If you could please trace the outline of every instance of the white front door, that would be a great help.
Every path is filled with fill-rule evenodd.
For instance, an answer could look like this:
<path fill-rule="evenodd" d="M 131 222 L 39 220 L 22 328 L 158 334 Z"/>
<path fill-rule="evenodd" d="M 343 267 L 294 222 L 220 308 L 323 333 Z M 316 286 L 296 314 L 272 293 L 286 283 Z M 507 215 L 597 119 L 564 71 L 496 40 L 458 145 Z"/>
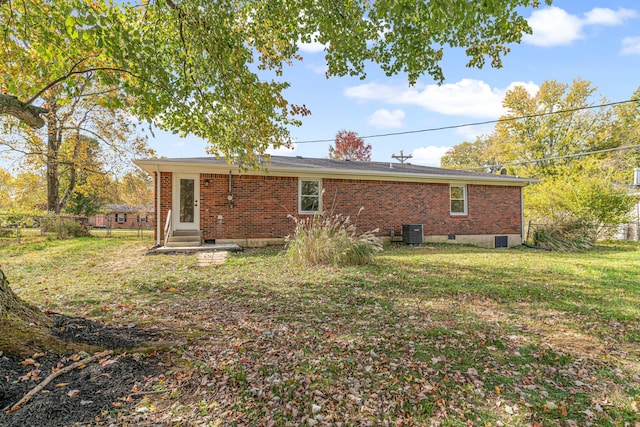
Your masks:
<path fill-rule="evenodd" d="M 200 222 L 200 183 L 199 174 L 175 174 L 174 182 L 173 201 L 173 230 L 199 230 Z"/>

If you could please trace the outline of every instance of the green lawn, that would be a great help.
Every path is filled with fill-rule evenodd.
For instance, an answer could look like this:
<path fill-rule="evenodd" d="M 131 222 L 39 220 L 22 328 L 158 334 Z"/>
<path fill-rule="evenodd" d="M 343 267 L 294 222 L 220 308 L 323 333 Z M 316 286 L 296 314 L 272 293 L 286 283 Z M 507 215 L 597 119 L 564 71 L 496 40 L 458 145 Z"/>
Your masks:
<path fill-rule="evenodd" d="M 570 254 L 524 249 L 492 250 L 444 245 L 438 246 L 385 248 L 373 266 L 345 268 L 318 268 L 306 271 L 288 265 L 277 249 L 248 250 L 240 254 L 230 254 L 224 266 L 196 267 L 197 255 L 144 255 L 152 240 L 84 238 L 66 241 L 48 241 L 0 249 L 0 263 L 19 296 L 45 309 L 112 322 L 160 326 L 173 334 L 172 368 L 164 381 L 175 392 L 145 401 L 151 417 L 156 413 L 181 425 L 341 425 L 556 426 L 636 426 L 640 404 L 640 246 L 630 244 L 607 245 L 586 253 Z"/>

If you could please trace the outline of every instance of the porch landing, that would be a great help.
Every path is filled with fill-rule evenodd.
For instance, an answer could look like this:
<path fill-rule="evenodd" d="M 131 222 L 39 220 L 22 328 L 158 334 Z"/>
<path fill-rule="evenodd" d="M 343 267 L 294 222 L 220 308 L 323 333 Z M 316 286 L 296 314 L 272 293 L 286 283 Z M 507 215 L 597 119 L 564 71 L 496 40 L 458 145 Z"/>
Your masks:
<path fill-rule="evenodd" d="M 218 252 L 222 251 L 229 252 L 239 252 L 243 251 L 243 248 L 236 244 L 203 244 L 199 246 L 173 246 L 169 247 L 161 246 L 154 249 L 151 251 L 158 253 L 185 253 L 208 252 Z"/>

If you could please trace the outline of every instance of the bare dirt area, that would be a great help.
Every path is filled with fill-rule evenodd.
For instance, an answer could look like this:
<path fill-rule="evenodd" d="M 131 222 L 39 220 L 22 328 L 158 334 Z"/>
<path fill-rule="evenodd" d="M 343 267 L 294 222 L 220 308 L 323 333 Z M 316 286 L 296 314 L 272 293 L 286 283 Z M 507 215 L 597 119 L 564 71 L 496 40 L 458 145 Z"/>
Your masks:
<path fill-rule="evenodd" d="M 119 414 L 136 405 L 149 392 L 157 392 L 158 379 L 162 372 L 164 364 L 159 356 L 124 352 L 120 351 L 107 352 L 91 361 L 88 354 L 69 354 L 65 355 L 41 353 L 25 359 L 6 355 L 0 356 L 0 426 L 30 426 L 121 425 L 118 421 Z M 139 328 L 135 325 L 109 325 L 79 318 L 49 313 L 54 321 L 53 332 L 65 340 L 86 343 L 107 349 L 122 349 L 131 348 L 162 338 L 159 333 Z M 75 363 L 79 366 L 54 378 L 43 389 L 17 408 L 12 407 L 52 374 L 70 366 Z"/>

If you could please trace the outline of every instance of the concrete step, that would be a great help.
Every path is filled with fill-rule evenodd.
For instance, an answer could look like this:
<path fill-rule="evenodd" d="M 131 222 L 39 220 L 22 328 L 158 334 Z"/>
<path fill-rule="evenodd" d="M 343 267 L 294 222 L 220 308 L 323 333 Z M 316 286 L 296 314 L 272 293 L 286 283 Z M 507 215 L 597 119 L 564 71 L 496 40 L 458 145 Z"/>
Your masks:
<path fill-rule="evenodd" d="M 171 239 L 169 239 L 166 244 L 165 247 L 199 247 L 201 244 L 200 240 L 187 240 L 175 241 Z"/>
<path fill-rule="evenodd" d="M 169 237 L 168 241 L 173 241 L 177 242 L 184 241 L 190 241 L 199 240 L 201 236 L 197 235 L 179 235 L 177 236 L 176 235 Z"/>
<path fill-rule="evenodd" d="M 173 236 L 196 236 L 200 237 L 200 231 L 198 230 L 174 230 L 173 232 Z"/>
<path fill-rule="evenodd" d="M 201 233 L 199 230 L 174 230 L 172 235 L 167 240 L 166 247 L 197 247 L 201 246 L 202 242 Z"/>

